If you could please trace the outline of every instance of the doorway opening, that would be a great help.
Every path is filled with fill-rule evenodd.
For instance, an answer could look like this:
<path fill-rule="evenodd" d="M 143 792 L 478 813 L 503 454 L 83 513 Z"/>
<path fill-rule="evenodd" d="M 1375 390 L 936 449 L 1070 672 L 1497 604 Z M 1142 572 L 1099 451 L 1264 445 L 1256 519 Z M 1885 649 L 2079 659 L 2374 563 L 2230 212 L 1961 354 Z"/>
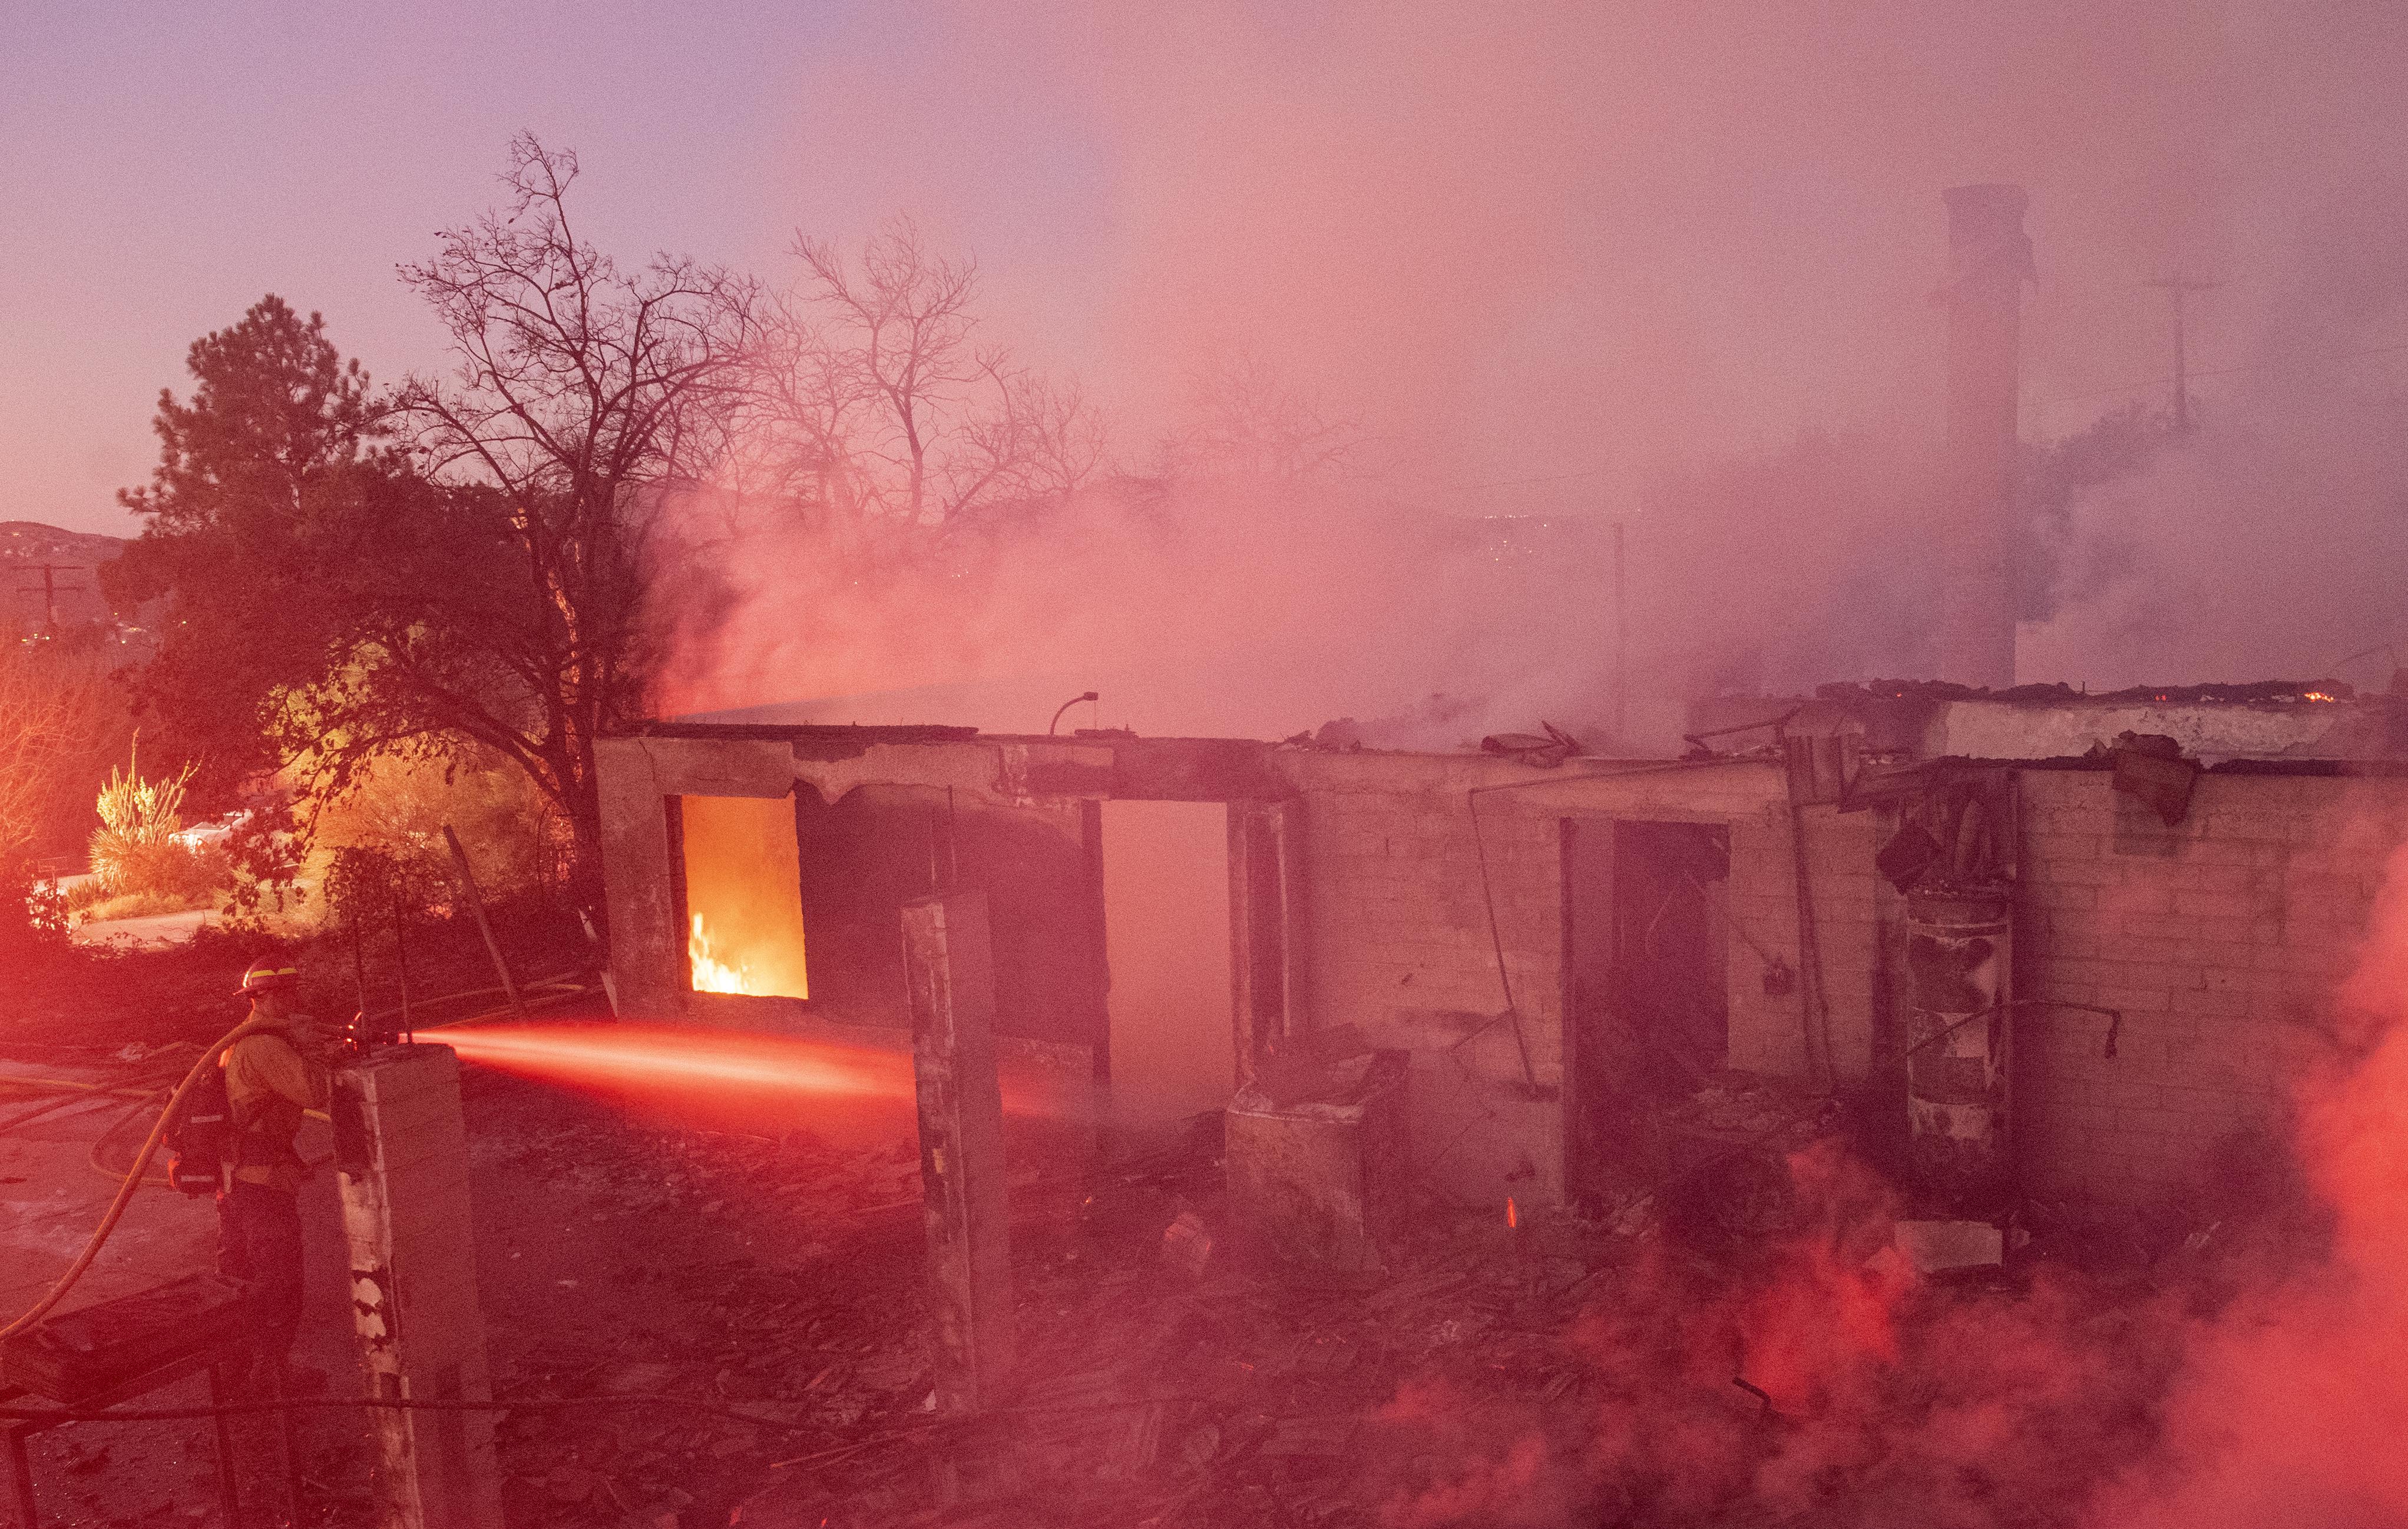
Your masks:
<path fill-rule="evenodd" d="M 1728 1061 L 1727 928 L 1728 829 L 1721 824 L 1626 820 L 1567 820 L 1562 823 L 1567 1018 L 1567 1184 L 1574 1199 L 1591 1202 L 1645 1171 L 1647 1118 L 1660 1105 L 1692 1093 Z"/>
<path fill-rule="evenodd" d="M 1163 1122 L 1224 1106 L 1234 1091 L 1237 1073 L 1231 966 L 1228 807 L 1217 802 L 1110 800 L 1100 803 L 1098 843 L 1108 1007 L 1109 1078 L 1116 1106 L 1140 1122 Z"/>

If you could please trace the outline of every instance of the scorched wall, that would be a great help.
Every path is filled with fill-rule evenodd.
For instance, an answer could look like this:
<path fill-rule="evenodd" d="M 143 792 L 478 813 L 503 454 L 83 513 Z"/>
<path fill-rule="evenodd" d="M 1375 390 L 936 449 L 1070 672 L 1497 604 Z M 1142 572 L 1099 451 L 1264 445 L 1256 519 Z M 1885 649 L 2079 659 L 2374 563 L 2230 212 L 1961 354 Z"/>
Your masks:
<path fill-rule="evenodd" d="M 2137 800 L 2115 793 L 2106 771 L 2028 769 L 2019 772 L 2020 868 L 2015 978 L 2022 995 L 2106 1005 L 2125 1012 L 2116 1059 L 2102 1057 L 2103 1022 L 2093 1015 L 2033 1008 L 2018 1014 L 2015 1136 L 2025 1189 L 2041 1196 L 2133 1202 L 2181 1192 L 2269 1160 L 2265 1134 L 2280 1139 L 2291 1090 L 2305 1066 L 2332 1057 L 2339 1015 L 2334 990 L 2355 965 L 2388 856 L 2408 832 L 2408 779 L 2211 774 L 2200 778 L 2186 821 L 2170 828 Z"/>
<path fill-rule="evenodd" d="M 1570 765 L 1545 772 L 1478 756 L 1302 753 L 1274 756 L 1305 804 L 1312 1012 L 1315 1027 L 1351 1026 L 1374 1044 L 1410 1049 L 1416 1158 L 1427 1184 L 1466 1201 L 1563 1193 L 1566 1064 L 1564 825 L 1624 821 L 1710 823 L 1728 831 L 1726 964 L 1731 1067 L 1804 1078 L 1820 1068 L 1807 1052 L 1807 981 L 1768 993 L 1767 967 L 1800 968 L 1798 888 L 1784 774 L 1763 761 L 1686 765 Z M 1872 817 L 1819 807 L 1803 811 L 1813 910 L 1828 992 L 1831 1056 L 1842 1082 L 1861 1080 L 1872 1061 L 1880 955 L 1875 922 Z M 1526 1077 L 1507 1007 L 1507 981 L 1530 1060 Z M 1492 943 L 1482 869 L 1483 844 L 1498 933 Z"/>
<path fill-rule="evenodd" d="M 1276 989 L 1269 1045 L 1328 1030 L 1410 1052 L 1413 1166 L 1425 1187 L 1467 1204 L 1562 1196 L 1575 1057 L 1602 971 L 1567 959 L 1567 906 L 1612 897 L 1611 886 L 1567 896 L 1567 879 L 1597 872 L 1565 845 L 1627 823 L 1708 825 L 1728 852 L 1715 893 L 1730 1068 L 1864 1086 L 1877 1109 L 1897 1092 L 1905 1006 L 1902 904 L 1873 865 L 1895 812 L 1790 807 L 1786 772 L 1768 760 L 1623 764 L 1577 760 L 1552 771 L 1481 755 L 1325 753 L 1226 740 L 894 738 L 865 737 L 609 739 L 601 751 L 614 974 L 632 1010 L 741 1023 L 785 1014 L 784 1001 L 686 994 L 662 803 L 675 793 L 817 797 L 840 818 L 889 799 L 857 849 L 920 868 L 939 850 L 997 896 L 996 938 L 1013 949 L 1014 1028 L 1032 1036 L 1075 1040 L 1094 1034 L 1090 980 L 1076 852 L 1088 802 L 1113 796 L 1228 802 L 1241 823 L 1279 818 L 1281 875 L 1248 882 L 1252 838 L 1233 833 L 1233 926 L 1259 941 L 1275 886 L 1280 972 L 1262 969 L 1259 944 L 1232 952 L 1240 998 Z M 2253 1132 L 2276 1133 L 2300 1069 L 2333 1053 L 2336 984 L 2353 965 L 2390 851 L 2408 835 L 2408 779 L 2207 773 L 2178 826 L 2114 791 L 2110 772 L 2064 763 L 2015 769 L 2014 986 L 2018 996 L 2108 1005 L 2124 1012 L 2117 1057 L 2102 1057 L 2103 1018 L 2035 1007 L 2014 1012 L 2014 1133 L 2022 1188 L 2044 1198 L 2141 1201 L 2210 1181 Z M 882 948 L 893 889 L 861 913 L 863 949 Z M 828 895 L 866 880 L 826 865 Z M 848 909 L 816 912 L 831 938 Z"/>

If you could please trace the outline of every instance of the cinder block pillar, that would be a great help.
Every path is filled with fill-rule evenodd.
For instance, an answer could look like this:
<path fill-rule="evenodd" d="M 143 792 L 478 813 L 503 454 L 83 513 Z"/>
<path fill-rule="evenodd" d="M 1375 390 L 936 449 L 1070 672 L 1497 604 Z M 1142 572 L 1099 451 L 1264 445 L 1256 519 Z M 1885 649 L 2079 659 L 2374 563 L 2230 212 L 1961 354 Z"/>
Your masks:
<path fill-rule="evenodd" d="M 332 1107 L 355 1324 L 371 1394 L 392 1398 L 479 1402 L 491 1400 L 486 1345 L 479 1305 L 469 1198 L 469 1170 L 455 1053 L 445 1046 L 420 1044 L 380 1048 L 334 1074 Z M 492 1413 L 390 1409 L 373 1413 L 380 1439 L 376 1523 L 380 1529 L 502 1529 Z"/>
<path fill-rule="evenodd" d="M 911 1022 L 932 1297 L 937 1320 L 936 1391 L 940 1409 L 964 1413 L 994 1405 L 1014 1362 L 1014 1332 L 999 1081 L 992 1026 L 995 1003 L 988 909 L 983 892 L 966 889 L 907 903 L 900 912 Z"/>
<path fill-rule="evenodd" d="M 1289 1055 L 1307 1032 L 1305 938 L 1302 803 L 1296 801 L 1230 803 L 1228 807 L 1228 858 L 1231 884 L 1231 965 L 1236 1050 L 1236 1090 L 1252 1085 L 1258 1067 L 1273 1058 Z"/>

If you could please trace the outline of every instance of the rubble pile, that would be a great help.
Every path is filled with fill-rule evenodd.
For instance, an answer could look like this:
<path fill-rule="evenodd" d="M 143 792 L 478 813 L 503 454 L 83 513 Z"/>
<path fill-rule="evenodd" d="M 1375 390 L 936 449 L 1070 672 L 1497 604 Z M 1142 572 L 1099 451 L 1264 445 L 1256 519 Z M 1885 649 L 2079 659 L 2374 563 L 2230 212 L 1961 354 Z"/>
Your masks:
<path fill-rule="evenodd" d="M 934 1412 L 916 1166 L 907 1139 L 872 1150 L 666 1130 L 514 1081 L 480 1078 L 471 1099 L 496 1187 L 477 1207 L 493 1227 L 484 1278 L 500 1395 L 537 1398 L 613 1393 L 681 1396 L 785 1424 L 750 1428 L 719 1415 L 659 1405 L 519 1409 L 498 1430 L 513 1525 L 675 1524 L 855 1524 L 1181 1522 L 1206 1513 L 1247 1522 L 1364 1523 L 1413 1466 L 1408 1450 L 1386 1476 L 1366 1476 L 1365 1459 L 1393 1446 L 1397 1424 L 1383 1419 L 1406 1381 L 1566 1396 L 1582 1370 L 1562 1336 L 1613 1238 L 1564 1222 L 1516 1241 L 1498 1211 L 1456 1215 L 1383 1274 L 1322 1280 L 1246 1262 L 1228 1246 L 1215 1122 L 1097 1169 L 1022 1145 L 1013 1171 L 1015 1267 L 1023 1382 L 1007 1409 L 968 1422 Z M 556 1227 L 579 1222 L 589 1250 L 564 1263 Z"/>
<path fill-rule="evenodd" d="M 1021 1257 L 1020 1339 L 1029 1375 L 1011 1409 L 979 1422 L 862 1429 L 856 1438 L 783 1466 L 790 1478 L 747 1504 L 737 1522 L 746 1525 L 1026 1523 L 1134 1524 L 1199 1522 L 1326 1524 L 1371 1523 L 1383 1500 L 1404 1487 L 1416 1464 L 1393 1407 L 1406 1383 L 1563 1397 L 1581 1382 L 1583 1365 L 1562 1338 L 1590 1263 L 1566 1250 L 1516 1256 L 1502 1223 L 1480 1221 L 1439 1238 L 1383 1280 L 1313 1283 L 1257 1268 L 1207 1265 L 1198 1277 L 1179 1236 L 1152 1251 L 1133 1239 L 1101 1242 L 1078 1226 L 1059 1227 Z M 1191 1210 L 1173 1228 L 1205 1222 Z"/>

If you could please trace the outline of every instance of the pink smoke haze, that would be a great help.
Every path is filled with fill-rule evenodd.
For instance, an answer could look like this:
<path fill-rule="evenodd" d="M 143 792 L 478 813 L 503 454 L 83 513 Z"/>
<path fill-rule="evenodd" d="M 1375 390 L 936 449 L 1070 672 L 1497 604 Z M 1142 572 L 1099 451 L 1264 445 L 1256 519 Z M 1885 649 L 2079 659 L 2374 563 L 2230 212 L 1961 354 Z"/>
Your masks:
<path fill-rule="evenodd" d="M 2042 443 L 2170 395 L 2169 272 L 2220 283 L 2190 305 L 2198 431 L 2035 527 L 2047 566 L 2032 569 L 2021 678 L 2094 686 L 2314 673 L 2399 633 L 2387 570 L 2408 564 L 2397 369 L 2408 364 L 2408 23 L 2384 7 L 2028 5 L 1976 11 L 1876 3 L 1803 12 L 1766 7 L 1432 4 L 1182 7 L 1167 15 L 1107 5 L 952 11 L 903 79 L 936 116 L 883 110 L 896 78 L 841 51 L 816 62 L 800 100 L 796 172 L 918 211 L 985 271 L 994 332 L 1036 364 L 1087 379 L 1124 467 L 1151 471 L 1156 442 L 1196 425 L 1197 381 L 1238 359 L 1259 367 L 1355 433 L 1344 471 L 1305 484 L 1183 480 L 1165 507 L 1093 494 L 1081 516 L 989 561 L 898 583 L 855 575 L 768 530 L 732 567 L 733 610 L 687 621 L 666 710 L 877 695 L 857 719 L 1033 728 L 1051 713 L 1045 695 L 1101 688 L 1107 720 L 1150 732 L 1283 734 L 1338 717 L 1406 719 L 1384 741 L 1449 747 L 1545 715 L 1606 742 L 1677 749 L 1678 705 L 1701 690 L 1797 691 L 1830 679 L 1928 675 L 1942 320 L 1942 188 L 2012 180 L 2031 193 L 2038 279 L 2026 293 L 2023 436 Z M 1547 555 L 1516 580 L 1483 582 L 1431 521 L 1492 513 L 1625 524 L 1634 682 L 1629 736 L 1606 741 L 1607 573 L 1595 557 Z M 962 123 L 1060 136 L 1036 207 L 1082 210 L 1062 243 L 1002 233 L 994 158 Z"/>
<path fill-rule="evenodd" d="M 22 517 L 122 532 L 112 492 L 142 477 L 151 405 L 191 340 L 276 289 L 387 379 L 441 366 L 437 330 L 391 274 L 490 200 L 504 145 L 522 127 L 580 151 L 585 231 L 621 258 L 683 250 L 791 285 L 796 231 L 854 245 L 898 212 L 985 272 L 984 335 L 1096 401 L 1119 465 L 1144 474 L 1164 436 L 1193 426 L 1197 377 L 1247 357 L 1356 435 L 1333 532 L 1222 505 L 1209 484 L 1167 549 L 1132 527 L 1005 549 L 991 582 L 868 594 L 775 540 L 733 561 L 734 610 L 683 609 L 665 707 L 758 705 L 937 685 L 1016 685 L 991 725 L 1039 726 L 1053 702 L 1111 678 L 1145 731 L 1280 730 L 1400 712 L 1443 692 L 1479 709 L 1412 742 L 1601 708 L 1603 575 L 1568 559 L 1427 619 L 1461 559 L 1428 550 L 1414 518 L 1509 513 L 1627 523 L 1633 667 L 1650 747 L 1673 745 L 1677 704 L 1700 688 L 1793 689 L 1830 679 L 1931 672 L 1928 585 L 1942 358 L 1942 188 L 2001 179 L 2029 190 L 2037 279 L 2025 294 L 2023 436 L 2053 441 L 2127 404 L 2166 405 L 2172 334 L 2158 275 L 2218 282 L 2190 305 L 2198 433 L 2037 528 L 2052 564 L 2027 600 L 2023 676 L 2103 685 L 2303 674 L 2400 637 L 2389 572 L 2408 562 L 2398 420 L 2408 289 L 2408 16 L 2393 6 L 2042 1 L 1965 8 L 1871 0 L 1844 7 L 1226 1 L 1197 6 L 725 6 L 676 28 L 644 7 L 599 3 L 529 26 L 437 4 L 302 19 L 265 7 L 122 19 L 65 7 L 31 16 L 0 63 L 1 192 L 31 215 L 0 225 L 11 282 L 0 297 L 0 442 Z M 1265 691 L 1226 632 L 1238 621 L 1293 656 Z M 2381 685 L 2380 656 L 2344 677 Z"/>
<path fill-rule="evenodd" d="M 2408 847 L 2393 855 L 2360 965 L 2341 996 L 2345 1036 L 2361 1046 L 2361 1060 L 2309 1082 L 2301 1102 L 2300 1153 L 2335 1218 L 2330 1262 L 2247 1295 L 2187 1334 L 2186 1359 L 2169 1400 L 2164 1448 L 2107 1496 L 2099 1522 L 2231 1527 L 2282 1521 L 2351 1527 L 2408 1522 L 2408 1470 L 2399 1448 L 2408 1413 Z"/>

